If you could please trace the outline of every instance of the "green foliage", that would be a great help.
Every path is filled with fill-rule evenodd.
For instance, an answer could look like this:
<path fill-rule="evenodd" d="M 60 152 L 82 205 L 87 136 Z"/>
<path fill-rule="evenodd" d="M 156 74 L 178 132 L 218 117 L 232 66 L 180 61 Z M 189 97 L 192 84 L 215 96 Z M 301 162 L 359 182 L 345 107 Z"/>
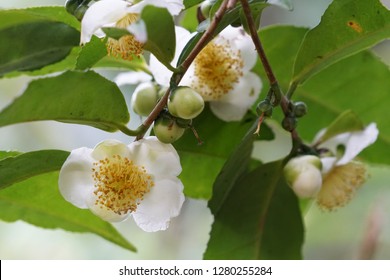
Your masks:
<path fill-rule="evenodd" d="M 0 161 L 0 190 L 11 185 L 37 175 L 50 172 L 59 170 L 69 154 L 69 152 L 62 151 L 58 150 L 42 150 L 40 151 L 31 152 L 13 156 L 9 156 L 1 160 Z"/>
<path fill-rule="evenodd" d="M 118 129 L 122 129 L 129 120 L 129 113 L 124 98 L 119 89 L 113 82 L 107 80 L 94 72 L 90 71 L 88 72 L 66 72 L 59 76 L 36 80 L 31 82 L 22 96 L 18 98 L 0 113 L 0 126 L 4 126 L 23 122 L 43 120 L 53 120 L 70 123 L 75 123 L 89 125 L 107 131 L 114 131 Z"/>
<path fill-rule="evenodd" d="M 93 36 L 89 42 L 82 47 L 78 55 L 75 67 L 78 70 L 84 70 L 90 68 L 107 55 L 107 51 L 106 47 L 105 42 L 98 38 L 94 36 Z"/>
<path fill-rule="evenodd" d="M 65 201 L 58 191 L 58 172 L 52 172 L 32 177 L 24 181 L 15 184 L 11 187 L 0 190 L 0 219 L 9 222 L 13 222 L 18 220 L 22 220 L 31 224 L 44 228 L 52 229 L 59 228 L 72 232 L 91 233 L 98 235 L 128 250 L 135 251 L 135 247 L 122 237 L 112 225 L 102 220 L 93 214 L 88 210 L 82 210 Z"/>
<path fill-rule="evenodd" d="M 372 162 L 389 164 L 390 151 L 387 147 L 390 143 L 390 127 L 385 116 L 390 105 L 388 95 L 390 91 L 390 71 L 386 65 L 366 50 L 351 57 L 342 60 L 328 67 L 297 88 L 293 98 L 306 102 L 308 109 L 308 114 L 299 120 L 297 129 L 299 134 L 310 143 L 319 130 L 328 126 L 342 113 L 350 109 L 354 111 L 365 124 L 376 122 L 380 132 L 379 137 L 375 144 L 364 151 L 359 156 Z M 305 28 L 278 26 L 264 29 L 260 34 L 265 49 L 270 62 L 283 90 L 287 90 L 292 76 L 292 71 L 296 54 L 306 32 Z M 283 117 L 280 110 L 274 110 L 273 117 L 281 121 Z M 265 79 L 266 75 L 258 64 L 255 69 Z M 268 89 L 264 88 L 261 97 L 265 94 Z"/>
<path fill-rule="evenodd" d="M 187 9 L 191 7 L 201 3 L 202 2 L 204 1 L 202 0 L 184 0 L 183 2 L 185 6 L 186 10 Z"/>
<path fill-rule="evenodd" d="M 183 170 L 180 177 L 185 187 L 185 193 L 188 197 L 210 199 L 212 191 L 212 186 L 227 159 L 241 141 L 257 118 L 253 114 L 249 114 L 240 122 L 231 122 L 227 123 L 220 120 L 213 115 L 207 106 L 200 116 L 193 120 L 193 124 L 204 143 L 198 146 L 193 134 L 188 130 L 180 140 L 174 143 L 174 145 L 180 156 L 181 163 Z M 273 135 L 269 128 L 264 125 L 261 132 L 261 139 L 272 139 Z"/>
<path fill-rule="evenodd" d="M 364 0 L 334 0 L 323 16 L 319 25 L 308 32 L 303 42 L 297 57 L 294 68 L 294 77 L 292 83 L 295 84 L 302 83 L 316 73 L 336 62 L 344 58 L 366 49 L 383 40 L 390 37 L 390 12 L 377 0 L 368 1 Z"/>
<path fill-rule="evenodd" d="M 46 65 L 57 62 L 65 58 L 69 53 L 73 47 L 78 45 L 79 39 L 79 32 L 73 28 L 63 23 L 47 21 L 39 22 L 26 22 L 11 26 L 7 28 L 0 29 L 0 76 L 9 72 L 17 70 L 21 71 L 28 70 L 38 69 Z"/>
<path fill-rule="evenodd" d="M 282 161 L 262 165 L 248 173 L 244 174 L 235 181 L 231 189 L 226 193 L 223 204 L 218 208 L 213 207 L 215 220 L 212 229 L 207 249 L 204 256 L 205 259 L 300 259 L 303 240 L 303 226 L 297 198 L 284 181 L 282 174 Z M 221 187 L 221 182 L 216 181 L 215 187 Z"/>
<path fill-rule="evenodd" d="M 159 8 L 152 6 L 146 6 L 143 10 L 141 14 L 141 18 L 145 23 L 147 31 L 148 39 L 144 46 L 144 49 L 150 51 L 159 61 L 165 65 L 171 65 L 169 64 L 174 57 L 175 53 L 175 39 L 174 22 L 172 17 L 168 11 L 164 8 Z"/>

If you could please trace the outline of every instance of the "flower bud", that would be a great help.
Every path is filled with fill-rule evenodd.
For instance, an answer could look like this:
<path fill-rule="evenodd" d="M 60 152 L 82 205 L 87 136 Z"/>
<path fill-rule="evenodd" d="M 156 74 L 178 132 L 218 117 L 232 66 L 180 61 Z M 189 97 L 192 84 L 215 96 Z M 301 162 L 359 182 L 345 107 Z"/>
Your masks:
<path fill-rule="evenodd" d="M 303 102 L 297 102 L 294 104 L 294 108 L 293 110 L 295 117 L 299 118 L 302 117 L 307 114 L 307 107 L 305 103 Z"/>
<path fill-rule="evenodd" d="M 141 116 L 148 116 L 154 108 L 157 103 L 158 99 L 158 95 L 156 87 L 153 83 L 149 82 L 146 82 L 139 84 L 134 91 L 132 96 L 131 103 L 132 108 L 134 112 Z"/>
<path fill-rule="evenodd" d="M 213 5 L 214 5 L 213 1 L 207 0 L 206 0 L 202 2 L 200 6 L 200 10 L 204 18 L 209 18 L 210 11 Z"/>
<path fill-rule="evenodd" d="M 322 185 L 322 176 L 321 172 L 322 166 L 320 158 L 316 156 L 310 155 L 298 156 L 300 157 L 293 158 L 285 165 L 284 170 L 284 175 L 286 180 L 288 184 L 299 198 L 311 198 L 315 196 L 320 190 Z"/>
<path fill-rule="evenodd" d="M 282 122 L 282 126 L 285 130 L 290 131 L 294 130 L 296 128 L 297 124 L 297 119 L 294 117 L 288 116 L 284 118 Z"/>
<path fill-rule="evenodd" d="M 84 1 L 82 0 L 67 0 L 65 4 L 66 11 L 70 14 L 74 15 L 74 13 L 79 6 Z"/>
<path fill-rule="evenodd" d="M 184 134 L 185 128 L 180 127 L 176 122 L 175 120 L 163 117 L 159 117 L 155 122 L 153 128 L 154 133 L 160 142 L 168 144 L 171 143 L 175 142 L 177 140 Z"/>
<path fill-rule="evenodd" d="M 171 115 L 184 119 L 192 119 L 199 115 L 203 111 L 204 107 L 204 101 L 201 95 L 191 88 L 183 86 L 179 87 L 173 91 L 168 101 L 168 109 Z"/>
<path fill-rule="evenodd" d="M 261 114 L 269 111 L 272 110 L 272 106 L 269 100 L 267 99 L 266 99 L 262 101 L 257 105 L 256 111 L 258 115 L 262 115 Z"/>

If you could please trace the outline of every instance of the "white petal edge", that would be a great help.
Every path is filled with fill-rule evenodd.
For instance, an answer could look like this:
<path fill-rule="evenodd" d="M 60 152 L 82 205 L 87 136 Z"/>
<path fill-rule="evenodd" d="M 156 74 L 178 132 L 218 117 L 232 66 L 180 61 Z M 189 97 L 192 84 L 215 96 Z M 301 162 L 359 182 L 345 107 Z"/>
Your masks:
<path fill-rule="evenodd" d="M 95 3 L 88 8 L 81 22 L 81 37 L 80 42 L 82 45 L 90 41 L 92 36 L 97 32 L 98 32 L 101 27 L 112 24 L 116 22 L 122 18 L 127 14 L 126 8 L 130 4 L 121 0 L 102 0 Z"/>
<path fill-rule="evenodd" d="M 211 110 L 216 116 L 222 120 L 227 121 L 240 121 L 249 109 L 258 98 L 262 87 L 262 81 L 255 73 L 249 72 L 241 78 L 240 78 L 239 82 L 232 91 L 225 95 L 222 99 L 218 101 L 214 101 L 210 102 L 210 106 Z"/>
<path fill-rule="evenodd" d="M 171 15 L 178 15 L 184 8 L 183 0 L 144 0 L 140 2 L 135 4 L 128 8 L 128 12 L 140 14 L 146 5 L 151 5 L 156 7 L 165 8 L 168 10 Z"/>
<path fill-rule="evenodd" d="M 181 173 L 182 169 L 180 164 L 180 160 L 179 156 L 177 152 L 171 144 L 165 144 L 161 142 L 155 136 L 151 136 L 132 143 L 129 146 L 132 154 L 132 158 L 136 164 L 140 166 L 144 166 L 147 172 L 148 173 L 156 177 L 167 176 L 177 176 Z"/>
<path fill-rule="evenodd" d="M 101 160 L 106 158 L 110 158 L 115 155 L 120 155 L 121 157 L 125 157 L 130 158 L 130 150 L 127 145 L 117 140 L 113 139 L 109 139 L 101 142 L 96 145 L 92 152 L 92 157 L 96 160 Z"/>
<path fill-rule="evenodd" d="M 61 194 L 67 201 L 80 208 L 84 209 L 88 208 L 87 201 L 93 192 L 94 184 L 92 176 L 92 170 L 94 159 L 91 157 L 92 149 L 82 147 L 84 148 L 74 149 L 64 163 L 60 171 L 58 185 L 59 183 L 59 190 Z"/>
<path fill-rule="evenodd" d="M 133 217 L 137 225 L 143 230 L 147 232 L 153 232 L 162 230 L 166 230 L 169 226 L 171 219 L 179 215 L 182 206 L 184 201 L 183 186 L 181 181 L 175 177 L 170 178 L 164 178 L 155 182 L 155 185 L 148 194 L 145 195 L 144 199 L 138 207 L 135 213 L 133 213 Z"/>
<path fill-rule="evenodd" d="M 346 148 L 343 157 L 338 160 L 337 165 L 343 165 L 349 162 L 353 159 L 364 149 L 375 142 L 378 136 L 379 132 L 377 128 L 376 123 L 370 123 L 363 131 L 353 132 L 351 133 L 348 141 L 346 144 Z"/>

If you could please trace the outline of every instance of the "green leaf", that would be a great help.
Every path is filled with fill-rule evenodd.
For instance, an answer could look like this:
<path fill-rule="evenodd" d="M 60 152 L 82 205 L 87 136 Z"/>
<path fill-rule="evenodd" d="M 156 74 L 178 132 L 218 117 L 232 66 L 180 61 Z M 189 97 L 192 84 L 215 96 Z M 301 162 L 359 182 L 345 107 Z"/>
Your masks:
<path fill-rule="evenodd" d="M 207 249 L 204 255 L 204 259 L 300 259 L 304 233 L 302 220 L 297 199 L 291 190 L 284 181 L 282 173 L 283 162 L 279 161 L 263 165 L 240 177 L 231 189 L 219 210 L 214 213 L 214 220 Z"/>
<path fill-rule="evenodd" d="M 257 117 L 250 113 L 240 122 L 231 122 L 227 123 L 220 120 L 211 113 L 210 109 L 207 106 L 200 116 L 193 120 L 193 124 L 204 143 L 201 145 L 197 145 L 197 140 L 189 129 L 180 140 L 174 143 L 174 145 L 180 156 L 181 163 L 183 170 L 180 177 L 185 187 L 185 193 L 188 197 L 210 199 L 212 191 L 212 186 L 219 173 L 227 160 L 236 147 L 242 140 Z M 261 139 L 272 139 L 273 135 L 270 129 L 266 126 L 263 126 L 261 134 Z"/>
<path fill-rule="evenodd" d="M 4 159 L 0 160 L 0 190 L 13 184 L 24 180 L 31 177 L 41 174 L 59 170 L 68 156 L 69 152 L 57 150 L 41 150 L 8 157 Z"/>
<path fill-rule="evenodd" d="M 63 23 L 48 21 L 39 21 L 35 22 L 26 22 L 2 28 L 0 23 L 0 76 L 16 70 L 21 71 L 39 69 L 46 65 L 57 62 L 65 58 L 69 53 L 73 47 L 79 45 L 79 32 L 73 28 Z"/>
<path fill-rule="evenodd" d="M 146 26 L 148 39 L 144 46 L 144 49 L 150 51 L 159 61 L 165 65 L 170 65 L 169 63 L 173 60 L 175 53 L 175 46 L 176 42 L 175 35 L 175 28 L 173 19 L 169 12 L 164 8 L 159 8 L 152 6 L 146 6 L 143 10 L 141 14 L 141 18 L 145 23 Z"/>
<path fill-rule="evenodd" d="M 77 58 L 76 67 L 74 67 L 78 70 L 84 70 L 90 68 L 107 55 L 107 51 L 105 43 L 100 39 L 94 36 L 93 36 L 91 40 L 86 44 L 81 49 Z"/>
<path fill-rule="evenodd" d="M 202 0 L 184 0 L 183 2 L 185 6 L 185 9 L 187 9 L 191 7 L 201 3 L 202 2 L 204 1 Z"/>
<path fill-rule="evenodd" d="M 118 40 L 122 37 L 128 35 L 132 35 L 132 33 L 131 33 L 126 29 L 114 27 L 103 27 L 102 29 L 103 31 L 107 36 L 116 40 Z"/>
<path fill-rule="evenodd" d="M 294 70 L 293 87 L 300 83 L 302 83 L 313 75 L 332 64 L 346 57 L 368 48 L 389 37 L 390 37 L 390 12 L 377 0 L 365 1 L 367 0 L 335 0 L 328 8 L 323 16 L 319 25 L 307 33 L 296 59 Z"/>
<path fill-rule="evenodd" d="M 251 158 L 253 147 L 253 142 L 258 136 L 254 134 L 257 124 L 257 120 L 252 126 L 239 144 L 227 160 L 224 165 L 214 183 L 212 197 L 209 201 L 208 205 L 210 209 L 213 214 L 217 213 L 222 206 L 225 200 L 229 194 L 231 190 L 236 183 L 237 179 L 245 172 L 247 172 Z"/>
<path fill-rule="evenodd" d="M 390 125 L 387 117 L 389 112 L 390 104 L 389 94 L 390 92 L 390 71 L 388 67 L 376 57 L 369 52 L 365 51 L 349 58 L 343 60 L 331 66 L 315 76 L 302 86 L 297 88 L 295 96 L 305 102 L 310 110 L 306 118 L 301 118 L 298 129 L 299 133 L 306 139 L 311 141 L 314 135 L 322 128 L 326 127 L 343 112 L 347 109 L 353 110 L 362 121 L 366 125 L 372 122 L 376 123 L 379 130 L 379 135 L 377 141 L 371 146 L 366 149 L 358 156 L 374 163 L 385 164 L 390 164 Z M 315 120 L 317 125 L 313 126 L 312 120 Z"/>
<path fill-rule="evenodd" d="M 364 129 L 364 126 L 362 122 L 359 118 L 357 114 L 350 110 L 347 110 L 339 115 L 327 128 L 326 131 L 323 136 L 319 139 L 318 138 L 318 142 L 323 142 L 339 134 L 341 134 L 347 132 L 359 131 Z"/>
<path fill-rule="evenodd" d="M 84 209 L 80 209 L 65 201 L 59 192 L 57 183 L 58 179 L 58 172 L 53 172 L 40 175 L 15 184 L 11 187 L 0 190 L 0 219 L 9 222 L 13 222 L 18 220 L 22 220 L 31 224 L 44 228 L 52 229 L 59 228 L 72 232 L 91 233 L 95 234 L 128 250 L 135 251 L 135 247 L 122 237 L 113 226 L 94 215 L 88 210 Z"/>
<path fill-rule="evenodd" d="M 123 129 L 130 118 L 124 97 L 116 84 L 91 71 L 85 72 L 69 72 L 64 73 L 59 76 L 40 79 L 32 81 L 28 86 L 23 95 L 16 99 L 0 113 L 0 126 L 4 126 L 24 122 L 43 120 L 54 120 L 69 123 L 73 123 L 89 125 L 107 131 L 114 131 L 118 129 Z"/>

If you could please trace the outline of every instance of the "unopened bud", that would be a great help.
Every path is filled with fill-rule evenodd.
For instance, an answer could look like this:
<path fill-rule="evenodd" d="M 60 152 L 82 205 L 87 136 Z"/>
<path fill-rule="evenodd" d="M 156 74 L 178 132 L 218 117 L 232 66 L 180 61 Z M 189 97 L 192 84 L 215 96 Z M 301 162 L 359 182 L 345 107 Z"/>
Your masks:
<path fill-rule="evenodd" d="M 174 119 L 165 118 L 163 117 L 159 117 L 155 122 L 153 128 L 154 133 L 159 140 L 160 142 L 167 143 L 172 143 L 179 139 L 184 134 L 185 128 L 183 128 L 179 126 L 178 125 Z"/>
<path fill-rule="evenodd" d="M 322 184 L 322 175 L 321 171 L 322 167 L 321 161 L 319 157 L 311 155 L 298 156 L 300 157 L 293 158 L 285 165 L 284 170 L 284 175 L 286 180 L 288 184 L 299 198 L 311 198 L 315 196 L 320 191 Z"/>
<path fill-rule="evenodd" d="M 293 110 L 295 117 L 299 118 L 302 117 L 307 114 L 307 107 L 305 103 L 303 102 L 297 102 L 294 104 L 294 108 Z"/>
<path fill-rule="evenodd" d="M 134 91 L 132 96 L 131 103 L 132 108 L 134 112 L 141 116 L 147 116 L 151 113 L 155 106 L 158 100 L 158 95 L 156 87 L 153 83 L 149 82 L 146 82 L 139 84 Z"/>
<path fill-rule="evenodd" d="M 176 89 L 172 92 L 170 97 L 168 101 L 168 109 L 171 115 L 184 119 L 192 119 L 199 115 L 203 110 L 205 105 L 202 96 L 190 87 L 181 86 Z"/>
<path fill-rule="evenodd" d="M 284 118 L 282 122 L 282 126 L 285 130 L 290 131 L 294 130 L 296 128 L 297 124 L 297 119 L 294 117 L 293 117 L 288 116 Z"/>
<path fill-rule="evenodd" d="M 260 115 L 263 113 L 267 112 L 271 110 L 272 110 L 272 106 L 269 100 L 267 99 L 266 99 L 262 101 L 257 105 L 256 110 L 257 114 Z"/>

